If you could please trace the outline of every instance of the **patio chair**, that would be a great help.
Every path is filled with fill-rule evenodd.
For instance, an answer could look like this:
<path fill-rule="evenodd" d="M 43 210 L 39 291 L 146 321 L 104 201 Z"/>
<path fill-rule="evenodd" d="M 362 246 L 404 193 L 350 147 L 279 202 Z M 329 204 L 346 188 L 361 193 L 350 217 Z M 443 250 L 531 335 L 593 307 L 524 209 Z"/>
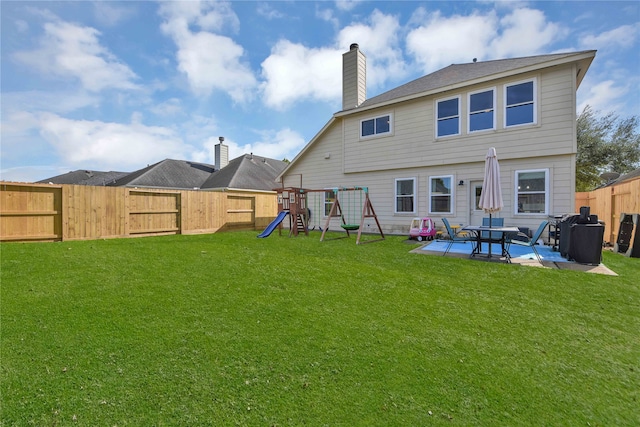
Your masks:
<path fill-rule="evenodd" d="M 542 263 L 542 260 L 536 248 L 537 243 L 548 224 L 550 222 L 544 219 L 541 223 L 536 231 L 530 240 L 525 233 L 518 233 L 517 238 L 509 239 L 508 245 L 515 244 L 519 246 L 524 246 L 532 248 L 539 262 Z M 522 238 L 527 238 L 526 241 L 518 239 Z"/>
<path fill-rule="evenodd" d="M 502 238 L 502 233 L 492 233 L 489 231 L 481 231 L 481 237 L 482 241 L 489 241 L 493 243 L 500 243 Z M 482 226 L 488 227 L 489 225 L 499 227 L 504 227 L 504 218 L 492 218 L 484 217 L 483 219 Z"/>
<path fill-rule="evenodd" d="M 475 249 L 473 245 L 476 241 L 476 239 L 470 235 L 466 233 L 463 235 L 459 235 L 453 231 L 447 219 L 445 218 L 441 218 L 444 224 L 447 232 L 450 238 L 448 241 L 448 244 L 443 255 L 443 256 L 447 254 L 450 250 L 454 243 L 459 242 L 471 242 L 472 246 L 472 251 Z"/>

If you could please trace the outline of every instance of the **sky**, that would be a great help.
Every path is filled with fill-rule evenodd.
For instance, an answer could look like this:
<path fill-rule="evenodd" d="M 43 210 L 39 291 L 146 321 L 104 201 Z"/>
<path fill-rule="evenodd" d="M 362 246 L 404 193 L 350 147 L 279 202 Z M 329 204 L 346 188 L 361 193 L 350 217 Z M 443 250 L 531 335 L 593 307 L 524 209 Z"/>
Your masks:
<path fill-rule="evenodd" d="M 214 164 L 214 146 L 223 135 L 232 159 L 246 153 L 277 159 L 293 159 L 342 106 L 342 54 L 355 42 L 367 58 L 367 97 L 371 97 L 449 65 L 459 63 L 593 49 L 599 51 L 577 93 L 577 113 L 587 105 L 603 115 L 612 111 L 624 118 L 640 114 L 640 2 L 634 1 L 223 1 L 1 1 L 0 136 L 0 180 L 32 182 L 79 169 L 130 172 L 168 158 Z"/>

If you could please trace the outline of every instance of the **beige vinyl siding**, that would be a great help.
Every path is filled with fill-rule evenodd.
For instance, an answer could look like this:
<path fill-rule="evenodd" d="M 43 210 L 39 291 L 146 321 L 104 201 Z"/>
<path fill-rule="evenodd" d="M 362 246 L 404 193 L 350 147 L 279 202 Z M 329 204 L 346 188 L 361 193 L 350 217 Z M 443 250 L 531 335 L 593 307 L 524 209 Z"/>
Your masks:
<path fill-rule="evenodd" d="M 284 186 L 300 187 L 300 174 L 302 174 L 302 187 L 314 189 L 348 185 L 344 182 L 343 170 L 342 120 L 335 120 L 325 132 L 322 136 L 322 141 L 309 147 L 302 157 L 293 165 L 284 178 Z"/>
<path fill-rule="evenodd" d="M 470 162 L 485 154 L 490 145 L 495 147 L 501 158 L 526 158 L 541 152 L 551 155 L 575 153 L 575 101 L 573 67 L 564 66 L 551 69 L 541 74 L 530 74 L 497 81 L 494 85 L 483 85 L 471 86 L 463 91 L 451 91 L 399 105 L 370 111 L 345 118 L 345 172 L 355 172 Z M 536 79 L 537 101 L 537 124 L 504 128 L 504 85 L 532 78 Z M 467 93 L 496 87 L 496 129 L 467 134 Z M 461 135 L 435 139 L 434 130 L 434 100 L 460 94 Z M 379 116 L 385 114 L 393 114 L 393 131 L 391 135 L 360 140 L 360 121 L 367 118 Z"/>

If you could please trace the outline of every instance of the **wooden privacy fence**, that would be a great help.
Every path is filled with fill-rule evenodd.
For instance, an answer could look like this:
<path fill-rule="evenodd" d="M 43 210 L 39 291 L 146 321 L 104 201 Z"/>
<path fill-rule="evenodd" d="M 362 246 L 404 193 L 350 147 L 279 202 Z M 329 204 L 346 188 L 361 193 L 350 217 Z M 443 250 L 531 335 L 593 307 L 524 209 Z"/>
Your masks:
<path fill-rule="evenodd" d="M 612 244 L 616 243 L 619 231 L 621 214 L 626 213 L 631 214 L 636 213 L 640 213 L 640 178 L 637 179 L 625 181 L 618 184 L 602 188 L 589 192 L 579 192 L 575 194 L 575 203 L 576 209 L 582 206 L 589 206 L 591 214 L 597 215 L 599 220 L 605 221 L 605 229 L 604 240 Z"/>
<path fill-rule="evenodd" d="M 166 190 L 158 189 L 142 189 L 72 185 L 55 185 L 0 182 L 0 241 L 39 241 L 86 240 L 104 238 L 133 237 L 166 234 L 196 234 L 238 229 L 263 229 L 277 216 L 277 197 L 275 192 L 231 190 L 227 191 Z"/>

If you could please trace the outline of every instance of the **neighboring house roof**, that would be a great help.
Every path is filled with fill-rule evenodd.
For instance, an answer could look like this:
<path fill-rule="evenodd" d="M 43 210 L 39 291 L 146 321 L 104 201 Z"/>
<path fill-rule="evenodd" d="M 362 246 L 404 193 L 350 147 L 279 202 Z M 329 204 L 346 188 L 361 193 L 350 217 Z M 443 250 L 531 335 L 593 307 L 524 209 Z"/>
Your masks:
<path fill-rule="evenodd" d="M 606 187 L 616 185 L 626 181 L 638 178 L 640 178 L 640 168 L 638 168 L 626 174 L 622 175 L 616 179 L 611 182 L 610 182 L 602 187 Z"/>
<path fill-rule="evenodd" d="M 181 160 L 166 159 L 159 162 L 134 172 L 115 181 L 111 186 L 142 187 L 184 189 L 190 189 L 199 188 L 215 170 L 214 165 Z"/>
<path fill-rule="evenodd" d="M 122 172 L 110 171 L 106 172 L 87 170 L 78 170 L 41 180 L 36 182 L 39 183 L 66 184 L 96 186 L 105 186 L 129 174 L 131 172 Z"/>
<path fill-rule="evenodd" d="M 580 84 L 596 53 L 596 49 L 583 51 L 552 54 L 488 61 L 481 61 L 462 64 L 454 64 L 424 76 L 393 89 L 368 99 L 357 107 L 335 113 L 325 125 L 298 154 L 284 171 L 277 177 L 279 181 L 285 172 L 301 158 L 310 146 L 312 146 L 337 118 L 359 113 L 374 108 L 406 101 L 443 92 L 489 81 L 564 64 L 577 62 L 577 88 Z"/>
<path fill-rule="evenodd" d="M 238 189 L 267 190 L 272 190 L 277 187 L 275 179 L 285 168 L 288 164 L 285 162 L 258 156 L 251 154 L 245 154 L 230 161 L 227 166 L 212 174 L 200 188 L 205 189 L 231 188 Z"/>

